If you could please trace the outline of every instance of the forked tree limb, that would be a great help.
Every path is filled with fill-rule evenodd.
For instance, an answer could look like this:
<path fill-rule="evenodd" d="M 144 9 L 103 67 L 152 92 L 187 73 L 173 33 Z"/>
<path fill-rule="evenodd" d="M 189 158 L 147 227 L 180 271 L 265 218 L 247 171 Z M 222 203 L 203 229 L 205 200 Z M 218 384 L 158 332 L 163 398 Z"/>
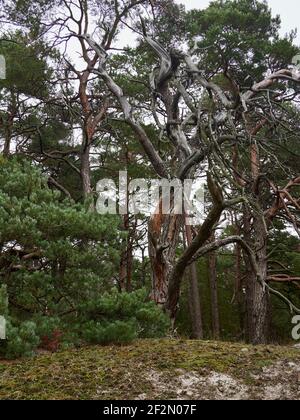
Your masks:
<path fill-rule="evenodd" d="M 224 201 L 222 190 L 214 181 L 208 172 L 208 187 L 213 201 L 213 205 L 209 213 L 200 228 L 197 235 L 192 242 L 186 249 L 176 263 L 170 277 L 169 283 L 168 298 L 165 307 L 170 314 L 171 318 L 175 319 L 180 292 L 180 288 L 183 276 L 186 269 L 198 251 L 209 239 L 216 224 L 218 223 L 223 212 L 227 208 L 242 202 L 242 198 L 234 199 L 230 201 Z"/>

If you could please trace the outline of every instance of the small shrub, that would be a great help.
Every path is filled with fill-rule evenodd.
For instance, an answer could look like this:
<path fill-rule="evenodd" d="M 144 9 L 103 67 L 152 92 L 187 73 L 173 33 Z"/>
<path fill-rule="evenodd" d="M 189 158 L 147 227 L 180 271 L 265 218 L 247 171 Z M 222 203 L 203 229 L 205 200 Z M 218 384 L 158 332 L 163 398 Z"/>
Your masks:
<path fill-rule="evenodd" d="M 96 300 L 91 300 L 81 307 L 80 312 L 82 318 L 88 321 L 84 328 L 88 329 L 84 333 L 84 339 L 93 343 L 93 338 L 97 337 L 96 343 L 113 342 L 119 343 L 131 341 L 137 337 L 144 338 L 152 338 L 165 336 L 170 326 L 169 319 L 155 303 L 149 300 L 146 290 L 142 289 L 129 293 L 121 293 L 114 289 L 109 293 L 105 293 Z"/>
<path fill-rule="evenodd" d="M 6 325 L 7 331 L 7 339 L 1 343 L 0 350 L 0 354 L 4 357 L 10 359 L 14 359 L 22 356 L 29 357 L 33 355 L 39 344 L 40 340 L 36 332 L 36 326 L 34 322 L 28 321 L 20 323 L 19 326 L 13 325 L 9 318 Z"/>
<path fill-rule="evenodd" d="M 136 314 L 136 318 L 139 326 L 139 331 L 138 336 L 141 338 L 158 338 L 166 336 L 167 333 L 170 327 L 170 320 L 162 310 L 153 302 L 149 302 L 139 309 Z"/>
<path fill-rule="evenodd" d="M 86 342 L 94 344 L 123 344 L 132 342 L 137 336 L 137 330 L 136 326 L 134 322 L 117 321 L 110 323 L 103 323 L 92 321 L 90 321 L 84 325 L 83 337 Z"/>

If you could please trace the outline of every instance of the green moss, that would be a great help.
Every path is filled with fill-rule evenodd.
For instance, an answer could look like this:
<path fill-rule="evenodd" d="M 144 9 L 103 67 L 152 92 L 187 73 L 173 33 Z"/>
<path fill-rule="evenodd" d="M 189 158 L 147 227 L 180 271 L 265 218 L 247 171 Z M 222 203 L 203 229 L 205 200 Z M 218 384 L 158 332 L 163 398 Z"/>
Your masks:
<path fill-rule="evenodd" d="M 294 361 L 300 361 L 300 352 L 289 347 L 263 346 L 251 347 L 240 344 L 175 340 L 140 340 L 129 346 L 97 346 L 65 351 L 53 354 L 41 354 L 33 359 L 24 359 L 13 362 L 0 362 L 0 399 L 133 399 L 145 393 L 150 397 L 155 396 L 153 387 L 147 375 L 152 371 L 164 373 L 164 378 L 173 378 L 175 369 L 181 369 L 206 375 L 210 370 L 229 374 L 241 380 L 246 384 L 251 382 L 251 374 L 255 373 L 264 367 L 274 363 L 279 360 Z M 162 398 L 176 398 L 176 394 L 171 389 L 163 393 Z"/>

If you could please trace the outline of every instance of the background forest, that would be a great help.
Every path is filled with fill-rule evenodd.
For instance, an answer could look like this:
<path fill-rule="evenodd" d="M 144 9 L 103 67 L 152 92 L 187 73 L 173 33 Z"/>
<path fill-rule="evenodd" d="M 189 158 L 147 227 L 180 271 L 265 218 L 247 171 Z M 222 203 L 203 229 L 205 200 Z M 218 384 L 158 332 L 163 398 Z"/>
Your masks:
<path fill-rule="evenodd" d="M 299 168 L 300 146 L 300 72 L 293 64 L 300 47 L 294 44 L 295 33 L 280 37 L 280 17 L 273 17 L 266 2 L 253 0 L 215 0 L 206 9 L 189 11 L 172 0 L 18 0 L 14 2 L 0 0 L 0 54 L 6 59 L 6 79 L 0 79 L 0 312 L 7 319 L 7 340 L 0 340 L 0 356 L 10 358 L 33 354 L 38 348 L 54 351 L 87 343 L 101 344 L 128 343 L 137 338 L 176 337 L 269 343 L 291 342 L 292 316 L 300 312 L 300 181 Z M 101 215 L 96 212 L 96 183 L 107 177 L 118 183 L 119 171 L 128 170 L 128 178 L 206 179 L 206 207 L 201 226 L 188 226 L 184 216 L 158 213 L 150 217 L 123 215 Z M 174 204 L 174 190 L 170 202 Z"/>

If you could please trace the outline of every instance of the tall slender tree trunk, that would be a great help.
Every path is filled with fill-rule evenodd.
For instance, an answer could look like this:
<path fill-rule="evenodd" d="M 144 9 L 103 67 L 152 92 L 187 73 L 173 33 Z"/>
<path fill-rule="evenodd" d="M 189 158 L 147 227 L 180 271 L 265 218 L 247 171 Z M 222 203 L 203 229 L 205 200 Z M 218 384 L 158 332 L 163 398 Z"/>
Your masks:
<path fill-rule="evenodd" d="M 11 99 L 11 103 L 8 108 L 8 112 L 7 119 L 4 124 L 5 124 L 5 133 L 4 144 L 3 153 L 4 157 L 8 157 L 10 155 L 11 149 L 12 136 L 14 123 L 14 119 L 17 113 L 17 109 L 16 98 L 14 93 L 12 90 Z"/>
<path fill-rule="evenodd" d="M 90 149 L 91 147 L 89 142 L 87 141 L 84 146 L 84 148 L 81 154 L 81 171 L 82 189 L 83 195 L 85 199 L 89 197 L 90 197 L 91 193 L 92 193 L 91 180 L 90 159 Z"/>
<path fill-rule="evenodd" d="M 269 295 L 268 291 L 257 279 L 257 275 L 253 270 L 247 256 L 245 256 L 246 266 L 247 271 L 246 278 L 246 333 L 247 341 L 253 344 L 263 344 L 268 342 L 270 325 L 269 308 Z M 266 281 L 267 275 L 267 234 L 266 227 L 264 222 L 263 215 L 255 215 L 252 226 L 255 243 L 252 247 L 254 246 L 258 269 L 263 280 Z M 251 239 L 249 242 L 249 230 L 248 235 L 247 242 L 251 244 Z M 249 218 L 249 213 L 246 214 Z"/>
<path fill-rule="evenodd" d="M 240 337 L 245 337 L 245 308 L 244 289 L 244 285 L 242 269 L 242 248 L 240 243 L 236 243 L 234 251 L 235 262 L 234 283 L 234 296 L 232 302 L 233 303 L 234 301 L 237 305 L 240 327 Z M 237 236 L 241 236 L 241 229 L 237 220 L 235 217 L 235 233 Z"/>
<path fill-rule="evenodd" d="M 244 336 L 245 330 L 245 312 L 244 303 L 243 290 L 242 267 L 242 250 L 240 244 L 236 244 L 234 254 L 235 252 L 235 278 L 234 295 L 234 299 L 237 305 L 240 325 L 241 336 Z"/>
<path fill-rule="evenodd" d="M 246 240 L 253 250 L 254 250 L 258 269 L 263 285 L 258 281 L 257 276 L 250 267 L 248 258 L 246 258 L 247 271 L 246 286 L 246 312 L 247 324 L 246 333 L 248 341 L 254 344 L 262 344 L 267 343 L 270 329 L 269 306 L 270 301 L 268 289 L 264 285 L 267 279 L 267 251 L 268 231 L 264 214 L 260 188 L 260 175 L 261 169 L 259 148 L 257 142 L 252 140 L 250 151 L 251 170 L 252 180 L 252 194 L 253 200 L 251 210 L 244 205 L 244 227 Z M 253 136 L 257 134 L 266 121 L 264 120 L 253 128 L 249 127 L 249 133 Z"/>
<path fill-rule="evenodd" d="M 126 291 L 127 277 L 127 271 L 128 253 L 128 249 L 127 245 L 128 241 L 128 236 L 127 238 L 123 240 L 123 244 L 124 248 L 122 252 L 121 253 L 120 263 L 119 274 L 119 286 L 121 291 Z M 129 215 L 127 214 L 122 217 L 123 219 L 123 227 L 125 231 L 128 231 L 129 227 Z"/>
<path fill-rule="evenodd" d="M 208 255 L 209 277 L 210 288 L 211 304 L 212 329 L 213 338 L 217 340 L 220 338 L 220 325 L 219 304 L 218 299 L 217 276 L 217 255 L 215 250 Z M 215 239 L 215 235 L 212 235 L 212 241 L 216 240 Z"/>
<path fill-rule="evenodd" d="M 82 188 L 84 199 L 86 199 L 91 196 L 92 190 L 91 179 L 90 154 L 94 136 L 97 128 L 100 125 L 106 114 L 109 104 L 108 100 L 104 100 L 96 113 L 94 113 L 88 95 L 88 79 L 95 62 L 91 61 L 88 68 L 79 76 L 79 96 L 84 118 L 83 122 L 82 131 L 83 136 L 82 139 L 81 166 L 81 170 Z M 94 209 L 94 205 L 92 204 L 90 209 Z"/>
<path fill-rule="evenodd" d="M 147 275 L 146 271 L 148 262 L 146 259 L 146 250 L 143 246 L 141 249 L 141 254 L 142 254 L 141 258 L 142 262 L 141 273 L 141 285 L 143 288 L 146 284 L 146 279 Z"/>
<path fill-rule="evenodd" d="M 3 152 L 3 156 L 7 158 L 10 154 L 11 140 L 11 130 L 8 126 L 5 132 L 5 138 Z"/>
<path fill-rule="evenodd" d="M 192 338 L 197 339 L 203 339 L 204 334 L 203 329 L 203 325 L 201 305 L 199 286 L 198 280 L 197 267 L 194 261 L 190 266 L 186 276 L 189 276 L 189 303 L 190 313 L 192 325 Z M 187 244 L 189 247 L 192 242 L 192 233 L 190 225 L 186 225 L 185 228 Z"/>
<path fill-rule="evenodd" d="M 119 282 L 121 291 L 130 291 L 131 289 L 132 270 L 133 262 L 133 237 L 135 234 L 135 228 L 130 228 L 130 218 L 128 214 L 123 216 L 123 224 L 124 230 L 128 232 L 128 236 L 124 241 L 124 249 L 121 254 L 120 268 L 119 273 Z"/>

